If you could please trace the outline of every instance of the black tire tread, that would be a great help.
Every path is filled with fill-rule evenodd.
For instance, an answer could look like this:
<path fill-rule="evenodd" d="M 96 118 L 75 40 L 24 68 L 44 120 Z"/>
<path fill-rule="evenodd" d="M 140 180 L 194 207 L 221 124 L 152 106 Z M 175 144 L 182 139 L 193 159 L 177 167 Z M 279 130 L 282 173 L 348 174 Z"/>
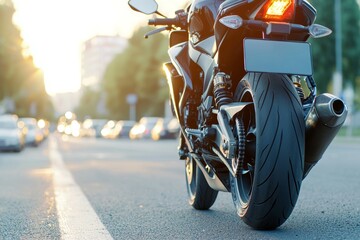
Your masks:
<path fill-rule="evenodd" d="M 196 209 L 199 210 L 208 210 L 214 203 L 217 197 L 218 193 L 218 191 L 212 189 L 208 184 L 203 174 L 199 168 L 198 166 L 196 170 L 197 172 L 197 187 L 195 195 L 195 198 L 192 206 Z"/>
<path fill-rule="evenodd" d="M 287 76 L 278 74 L 256 73 L 249 73 L 243 79 L 249 83 L 253 96 L 256 114 L 257 142 L 255 174 L 252 194 L 248 205 L 246 209 L 238 209 L 238 213 L 247 224 L 257 229 L 273 229 L 281 225 L 290 215 L 297 201 L 302 180 L 304 149 L 304 143 L 305 127 L 303 117 L 302 105 L 298 96 L 290 80 Z M 240 88 L 241 81 L 235 93 L 235 97 L 239 97 Z"/>
<path fill-rule="evenodd" d="M 193 171 L 197 171 L 196 172 L 195 180 L 196 184 L 194 192 L 190 193 L 189 184 L 187 179 L 186 177 L 186 181 L 188 192 L 188 201 L 191 206 L 197 210 L 207 210 L 215 203 L 218 193 L 219 192 L 211 188 L 207 182 L 205 176 L 195 162 L 195 167 L 193 167 Z"/>

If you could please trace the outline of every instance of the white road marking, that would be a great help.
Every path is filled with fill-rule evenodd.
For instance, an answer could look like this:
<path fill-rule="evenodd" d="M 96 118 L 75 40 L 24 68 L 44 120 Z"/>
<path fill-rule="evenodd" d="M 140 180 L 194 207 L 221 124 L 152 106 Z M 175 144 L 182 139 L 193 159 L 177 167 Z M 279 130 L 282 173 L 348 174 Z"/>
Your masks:
<path fill-rule="evenodd" d="M 52 167 L 56 206 L 59 224 L 61 235 L 61 239 L 65 240 L 82 239 L 113 239 L 108 231 L 100 220 L 86 197 L 74 180 L 70 172 L 66 168 L 61 155 L 57 148 L 57 142 L 53 137 L 49 137 L 49 155 Z"/>

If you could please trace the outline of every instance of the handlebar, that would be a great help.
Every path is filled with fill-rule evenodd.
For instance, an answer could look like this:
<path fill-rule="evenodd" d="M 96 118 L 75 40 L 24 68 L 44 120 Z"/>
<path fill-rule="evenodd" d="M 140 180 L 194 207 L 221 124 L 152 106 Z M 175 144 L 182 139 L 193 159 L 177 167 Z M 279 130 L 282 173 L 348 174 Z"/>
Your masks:
<path fill-rule="evenodd" d="M 149 25 L 157 26 L 158 25 L 177 25 L 178 21 L 178 19 L 176 18 L 163 18 L 165 19 L 159 18 L 155 18 L 153 19 L 149 19 L 148 24 Z"/>
<path fill-rule="evenodd" d="M 186 29 L 187 25 L 187 13 L 183 10 L 179 10 L 175 12 L 176 16 L 173 18 L 159 18 L 149 19 L 148 24 L 148 25 L 152 25 L 155 26 L 159 25 L 170 26 L 168 27 L 174 26 L 179 27 L 183 29 Z"/>

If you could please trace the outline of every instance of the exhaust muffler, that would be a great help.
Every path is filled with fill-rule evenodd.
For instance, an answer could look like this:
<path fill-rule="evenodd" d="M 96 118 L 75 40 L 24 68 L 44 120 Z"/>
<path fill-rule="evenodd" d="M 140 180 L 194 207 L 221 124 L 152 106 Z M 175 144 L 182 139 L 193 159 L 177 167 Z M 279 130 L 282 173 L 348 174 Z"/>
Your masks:
<path fill-rule="evenodd" d="M 303 180 L 309 172 L 317 163 L 321 158 L 323 154 L 336 135 L 339 130 L 345 121 L 347 114 L 347 108 L 344 102 L 339 98 L 331 94 L 326 93 L 317 96 L 312 107 L 310 109 L 306 118 L 305 135 L 305 159 Z"/>

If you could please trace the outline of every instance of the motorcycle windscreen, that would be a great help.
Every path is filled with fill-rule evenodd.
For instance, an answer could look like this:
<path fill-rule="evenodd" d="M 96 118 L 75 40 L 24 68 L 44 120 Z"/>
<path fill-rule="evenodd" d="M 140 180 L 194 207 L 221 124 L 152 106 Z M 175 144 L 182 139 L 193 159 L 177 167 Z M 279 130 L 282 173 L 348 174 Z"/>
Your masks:
<path fill-rule="evenodd" d="M 244 39 L 244 65 L 246 72 L 257 72 L 276 73 L 296 75 L 310 76 L 313 74 L 311 53 L 310 44 L 305 42 L 297 42 L 275 41 L 271 40 L 249 39 Z"/>

